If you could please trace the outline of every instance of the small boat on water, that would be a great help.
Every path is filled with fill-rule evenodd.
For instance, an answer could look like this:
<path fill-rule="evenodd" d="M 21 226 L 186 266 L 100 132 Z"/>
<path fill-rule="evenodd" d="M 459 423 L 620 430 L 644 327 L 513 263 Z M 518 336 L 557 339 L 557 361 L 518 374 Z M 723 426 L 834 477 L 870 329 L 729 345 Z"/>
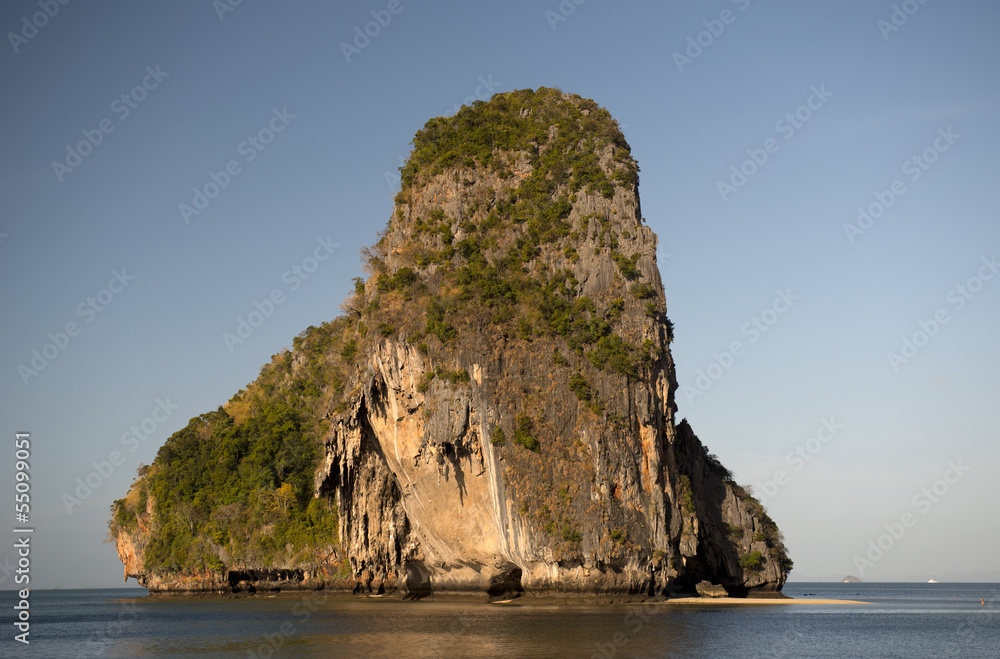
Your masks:
<path fill-rule="evenodd" d="M 938 581 L 934 579 L 929 579 L 927 583 L 938 583 Z"/>

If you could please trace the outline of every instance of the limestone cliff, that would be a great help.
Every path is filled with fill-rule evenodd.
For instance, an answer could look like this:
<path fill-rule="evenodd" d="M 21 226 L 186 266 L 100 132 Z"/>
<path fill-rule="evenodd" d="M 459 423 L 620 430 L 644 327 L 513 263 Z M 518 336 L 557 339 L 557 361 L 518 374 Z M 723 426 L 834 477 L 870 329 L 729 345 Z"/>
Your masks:
<path fill-rule="evenodd" d="M 389 225 L 365 256 L 369 275 L 342 306 L 347 316 L 301 334 L 293 350 L 276 356 L 262 377 L 211 419 L 212 428 L 233 423 L 281 393 L 282 404 L 308 408 L 320 451 L 313 479 L 314 500 L 336 503 L 336 559 L 356 592 L 389 592 L 416 598 L 434 592 L 482 592 L 497 600 L 525 592 L 663 596 L 708 580 L 736 595 L 780 591 L 791 565 L 774 522 L 676 415 L 674 368 L 669 347 L 673 332 L 656 263 L 656 237 L 641 218 L 637 167 L 617 125 L 607 112 L 589 100 L 545 88 L 504 94 L 463 109 L 451 119 L 433 119 L 417 134 Z M 150 580 L 143 562 L 145 536 L 138 524 L 153 524 L 157 510 L 138 511 L 123 499 L 111 528 L 128 575 Z M 237 551 L 230 542 L 207 543 L 205 590 L 232 579 L 227 553 Z M 280 560 L 256 569 L 316 570 L 317 551 L 299 553 L 291 544 Z M 243 566 L 263 558 L 240 545 Z M 175 560 L 171 580 L 192 571 Z M 208 506 L 201 517 L 224 530 Z"/>

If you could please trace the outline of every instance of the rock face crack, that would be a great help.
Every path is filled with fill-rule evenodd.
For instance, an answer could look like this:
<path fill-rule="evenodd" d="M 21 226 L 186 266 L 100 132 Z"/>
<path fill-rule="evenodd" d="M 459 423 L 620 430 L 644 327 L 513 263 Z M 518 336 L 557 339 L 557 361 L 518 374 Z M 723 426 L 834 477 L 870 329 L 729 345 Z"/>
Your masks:
<path fill-rule="evenodd" d="M 430 359 L 412 344 L 392 337 L 376 342 L 362 368 L 360 394 L 349 410 L 334 418 L 326 444 L 328 471 L 318 477 L 318 491 L 336 489 L 342 536 L 362 592 L 398 591 L 411 598 L 434 592 L 479 590 L 493 599 L 523 591 L 660 595 L 708 580 L 736 594 L 781 589 L 786 573 L 772 547 L 760 539 L 761 517 L 741 489 L 714 469 L 705 449 L 686 423 L 675 425 L 675 378 L 667 326 L 626 303 L 620 319 L 625 336 L 649 337 L 650 365 L 646 376 L 586 370 L 592 399 L 600 399 L 604 408 L 593 411 L 561 381 L 553 380 L 553 352 L 568 351 L 558 339 L 459 343 L 452 348 L 443 373 L 476 374 L 456 382 L 427 377 L 435 371 Z M 634 192 L 607 199 L 591 194 L 578 195 L 577 205 L 620 229 L 624 218 L 636 218 L 638 203 Z M 598 300 L 620 295 L 613 262 L 608 258 L 578 270 L 576 278 Z M 639 263 L 658 295 L 663 293 L 655 263 L 655 240 L 648 228 L 634 220 L 626 225 Z M 519 419 L 526 417 L 533 434 L 545 439 L 536 453 L 517 445 Z M 411 214 L 420 212 L 422 195 L 441 196 L 442 190 L 410 191 Z M 753 551 L 760 551 L 765 560 L 750 571 L 739 560 Z M 507 440 L 492 442 L 498 427 Z M 598 232 L 602 223 L 591 216 L 590 225 Z"/>
<path fill-rule="evenodd" d="M 368 281 L 359 280 L 344 307 L 348 315 L 300 335 L 287 359 L 276 358 L 261 389 L 300 405 L 321 451 L 313 482 L 313 495 L 335 500 L 340 556 L 354 592 L 421 598 L 433 593 L 476 592 L 496 601 L 530 592 L 649 597 L 701 590 L 739 595 L 781 591 L 790 567 L 777 526 L 677 415 L 675 368 L 670 349 L 674 333 L 656 260 L 657 238 L 641 217 L 637 166 L 615 120 L 592 101 L 551 89 L 503 93 L 449 117 L 433 119 L 416 135 L 389 224 L 367 253 Z M 308 569 L 302 575 L 230 566 L 216 575 L 187 575 L 202 588 L 283 588 L 311 582 Z M 127 574 L 156 587 L 143 562 L 152 515 L 126 509 L 139 519 L 114 537 Z M 250 394 L 230 401 L 235 414 L 251 415 Z"/>

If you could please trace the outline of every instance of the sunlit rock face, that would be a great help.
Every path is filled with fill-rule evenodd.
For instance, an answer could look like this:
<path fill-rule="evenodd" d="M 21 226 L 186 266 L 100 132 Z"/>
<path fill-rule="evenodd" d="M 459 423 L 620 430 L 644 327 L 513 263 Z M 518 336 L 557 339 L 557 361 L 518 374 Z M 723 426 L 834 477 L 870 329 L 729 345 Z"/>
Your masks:
<path fill-rule="evenodd" d="M 436 593 L 469 593 L 500 601 L 524 594 L 645 598 L 720 586 L 731 595 L 778 593 L 790 567 L 776 524 L 676 415 L 676 380 L 670 345 L 674 334 L 656 261 L 657 238 L 641 218 L 637 166 L 616 121 L 593 101 L 544 88 L 500 94 L 444 118 L 432 119 L 415 137 L 388 226 L 364 253 L 368 275 L 341 306 L 346 315 L 300 334 L 290 350 L 275 356 L 257 379 L 216 412 L 201 416 L 137 480 L 128 496 L 113 506 L 112 533 L 126 573 L 153 590 L 250 591 L 254 589 L 336 588 L 417 598 Z M 269 527 L 247 528 L 238 501 L 227 511 L 199 509 L 197 492 L 160 514 L 149 491 L 170 495 L 163 485 L 173 455 L 188 455 L 199 443 L 262 427 L 257 412 L 281 409 L 319 444 L 316 470 L 307 462 L 304 498 L 335 508 L 337 536 L 267 546 Z M 153 536 L 168 523 L 193 534 L 203 568 L 164 569 L 164 552 L 147 551 Z M 301 504 L 280 496 L 289 486 L 276 477 L 255 491 L 278 505 L 257 515 L 308 530 Z M 170 554 L 172 565 L 190 565 L 192 552 Z M 234 470 L 247 468 L 232 451 L 206 467 L 231 459 Z M 276 457 L 275 475 L 287 466 Z"/>
<path fill-rule="evenodd" d="M 502 582 L 504 595 L 517 591 L 658 595 L 708 580 L 735 594 L 781 590 L 789 565 L 774 524 L 683 423 L 675 423 L 675 376 L 669 345 L 672 335 L 656 260 L 657 237 L 643 223 L 629 148 L 608 113 L 581 98 L 539 89 L 534 98 L 490 101 L 525 123 L 542 113 L 554 123 L 540 131 L 548 141 L 495 153 L 492 167 L 466 161 L 450 166 L 422 165 L 396 200 L 393 217 L 377 248 L 377 269 L 357 303 L 381 308 L 380 322 L 398 330 L 375 341 L 359 369 L 351 408 L 333 418 L 316 492 L 337 495 L 343 543 L 363 590 L 412 592 L 485 591 Z M 594 119 L 603 138 L 582 131 L 574 146 L 591 149 L 591 160 L 612 186 L 592 184 L 573 189 L 572 170 L 534 202 L 544 210 L 520 223 L 502 216 L 522 212 L 516 205 L 567 123 Z M 565 320 L 518 300 L 512 318 L 471 284 L 470 267 L 512 269 L 517 260 L 522 274 L 582 313 Z M 453 313 L 455 336 L 442 340 L 421 330 L 428 300 L 456 300 L 465 305 Z M 429 124 L 426 132 L 473 130 L 477 118 L 459 115 L 445 128 Z M 558 203 L 556 229 L 536 217 Z M 417 281 L 403 294 L 378 282 Z M 416 139 L 413 161 L 428 144 Z M 586 328 L 562 330 L 561 321 Z"/>

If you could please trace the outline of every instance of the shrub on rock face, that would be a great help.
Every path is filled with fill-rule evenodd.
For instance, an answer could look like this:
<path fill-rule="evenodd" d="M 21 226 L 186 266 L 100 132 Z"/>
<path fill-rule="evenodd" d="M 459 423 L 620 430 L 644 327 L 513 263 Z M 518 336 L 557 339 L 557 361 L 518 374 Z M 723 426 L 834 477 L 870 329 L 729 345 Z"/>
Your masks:
<path fill-rule="evenodd" d="M 741 555 L 739 559 L 739 566 L 745 570 L 752 572 L 758 572 L 762 569 L 764 560 L 763 556 L 760 551 L 754 551 Z"/>
<path fill-rule="evenodd" d="M 664 594 L 673 578 L 689 584 L 683 557 L 705 577 L 781 586 L 787 561 L 776 526 L 750 501 L 737 502 L 764 528 L 760 553 L 740 557 L 734 529 L 719 538 L 717 488 L 737 488 L 730 473 L 669 415 L 675 376 L 668 346 L 673 334 L 654 269 L 656 237 L 640 220 L 636 186 L 638 169 L 614 119 L 594 103 L 555 89 L 504 93 L 445 118 L 432 119 L 415 137 L 391 219 L 375 245 L 363 251 L 368 281 L 357 277 L 341 318 L 305 332 L 218 416 L 172 438 L 157 462 L 112 512 L 112 533 L 150 529 L 145 559 L 152 569 L 183 569 L 190 575 L 222 570 L 220 557 L 252 564 L 305 565 L 319 561 L 320 544 L 342 537 L 344 566 L 356 565 L 361 589 L 400 588 L 399 575 L 420 563 L 430 579 L 461 580 L 435 545 L 465 565 L 494 569 L 509 528 L 483 528 L 478 521 L 516 510 L 526 546 L 541 549 L 554 583 L 589 560 L 587 591 Z M 684 530 L 654 537 L 679 512 Z M 434 506 L 410 505 L 414 498 L 439 498 Z M 513 565 L 525 557 L 512 554 L 501 557 Z M 728 574 L 740 559 L 746 573 Z M 624 572 L 598 567 L 632 565 Z"/>
<path fill-rule="evenodd" d="M 518 444 L 527 449 L 534 452 L 540 452 L 541 443 L 532 435 L 533 422 L 530 417 L 524 414 L 519 414 L 516 419 L 515 434 L 514 441 Z"/>
<path fill-rule="evenodd" d="M 585 378 L 578 372 L 572 375 L 569 382 L 569 388 L 577 397 L 581 401 L 585 402 L 591 400 L 591 392 L 590 387 Z"/>

